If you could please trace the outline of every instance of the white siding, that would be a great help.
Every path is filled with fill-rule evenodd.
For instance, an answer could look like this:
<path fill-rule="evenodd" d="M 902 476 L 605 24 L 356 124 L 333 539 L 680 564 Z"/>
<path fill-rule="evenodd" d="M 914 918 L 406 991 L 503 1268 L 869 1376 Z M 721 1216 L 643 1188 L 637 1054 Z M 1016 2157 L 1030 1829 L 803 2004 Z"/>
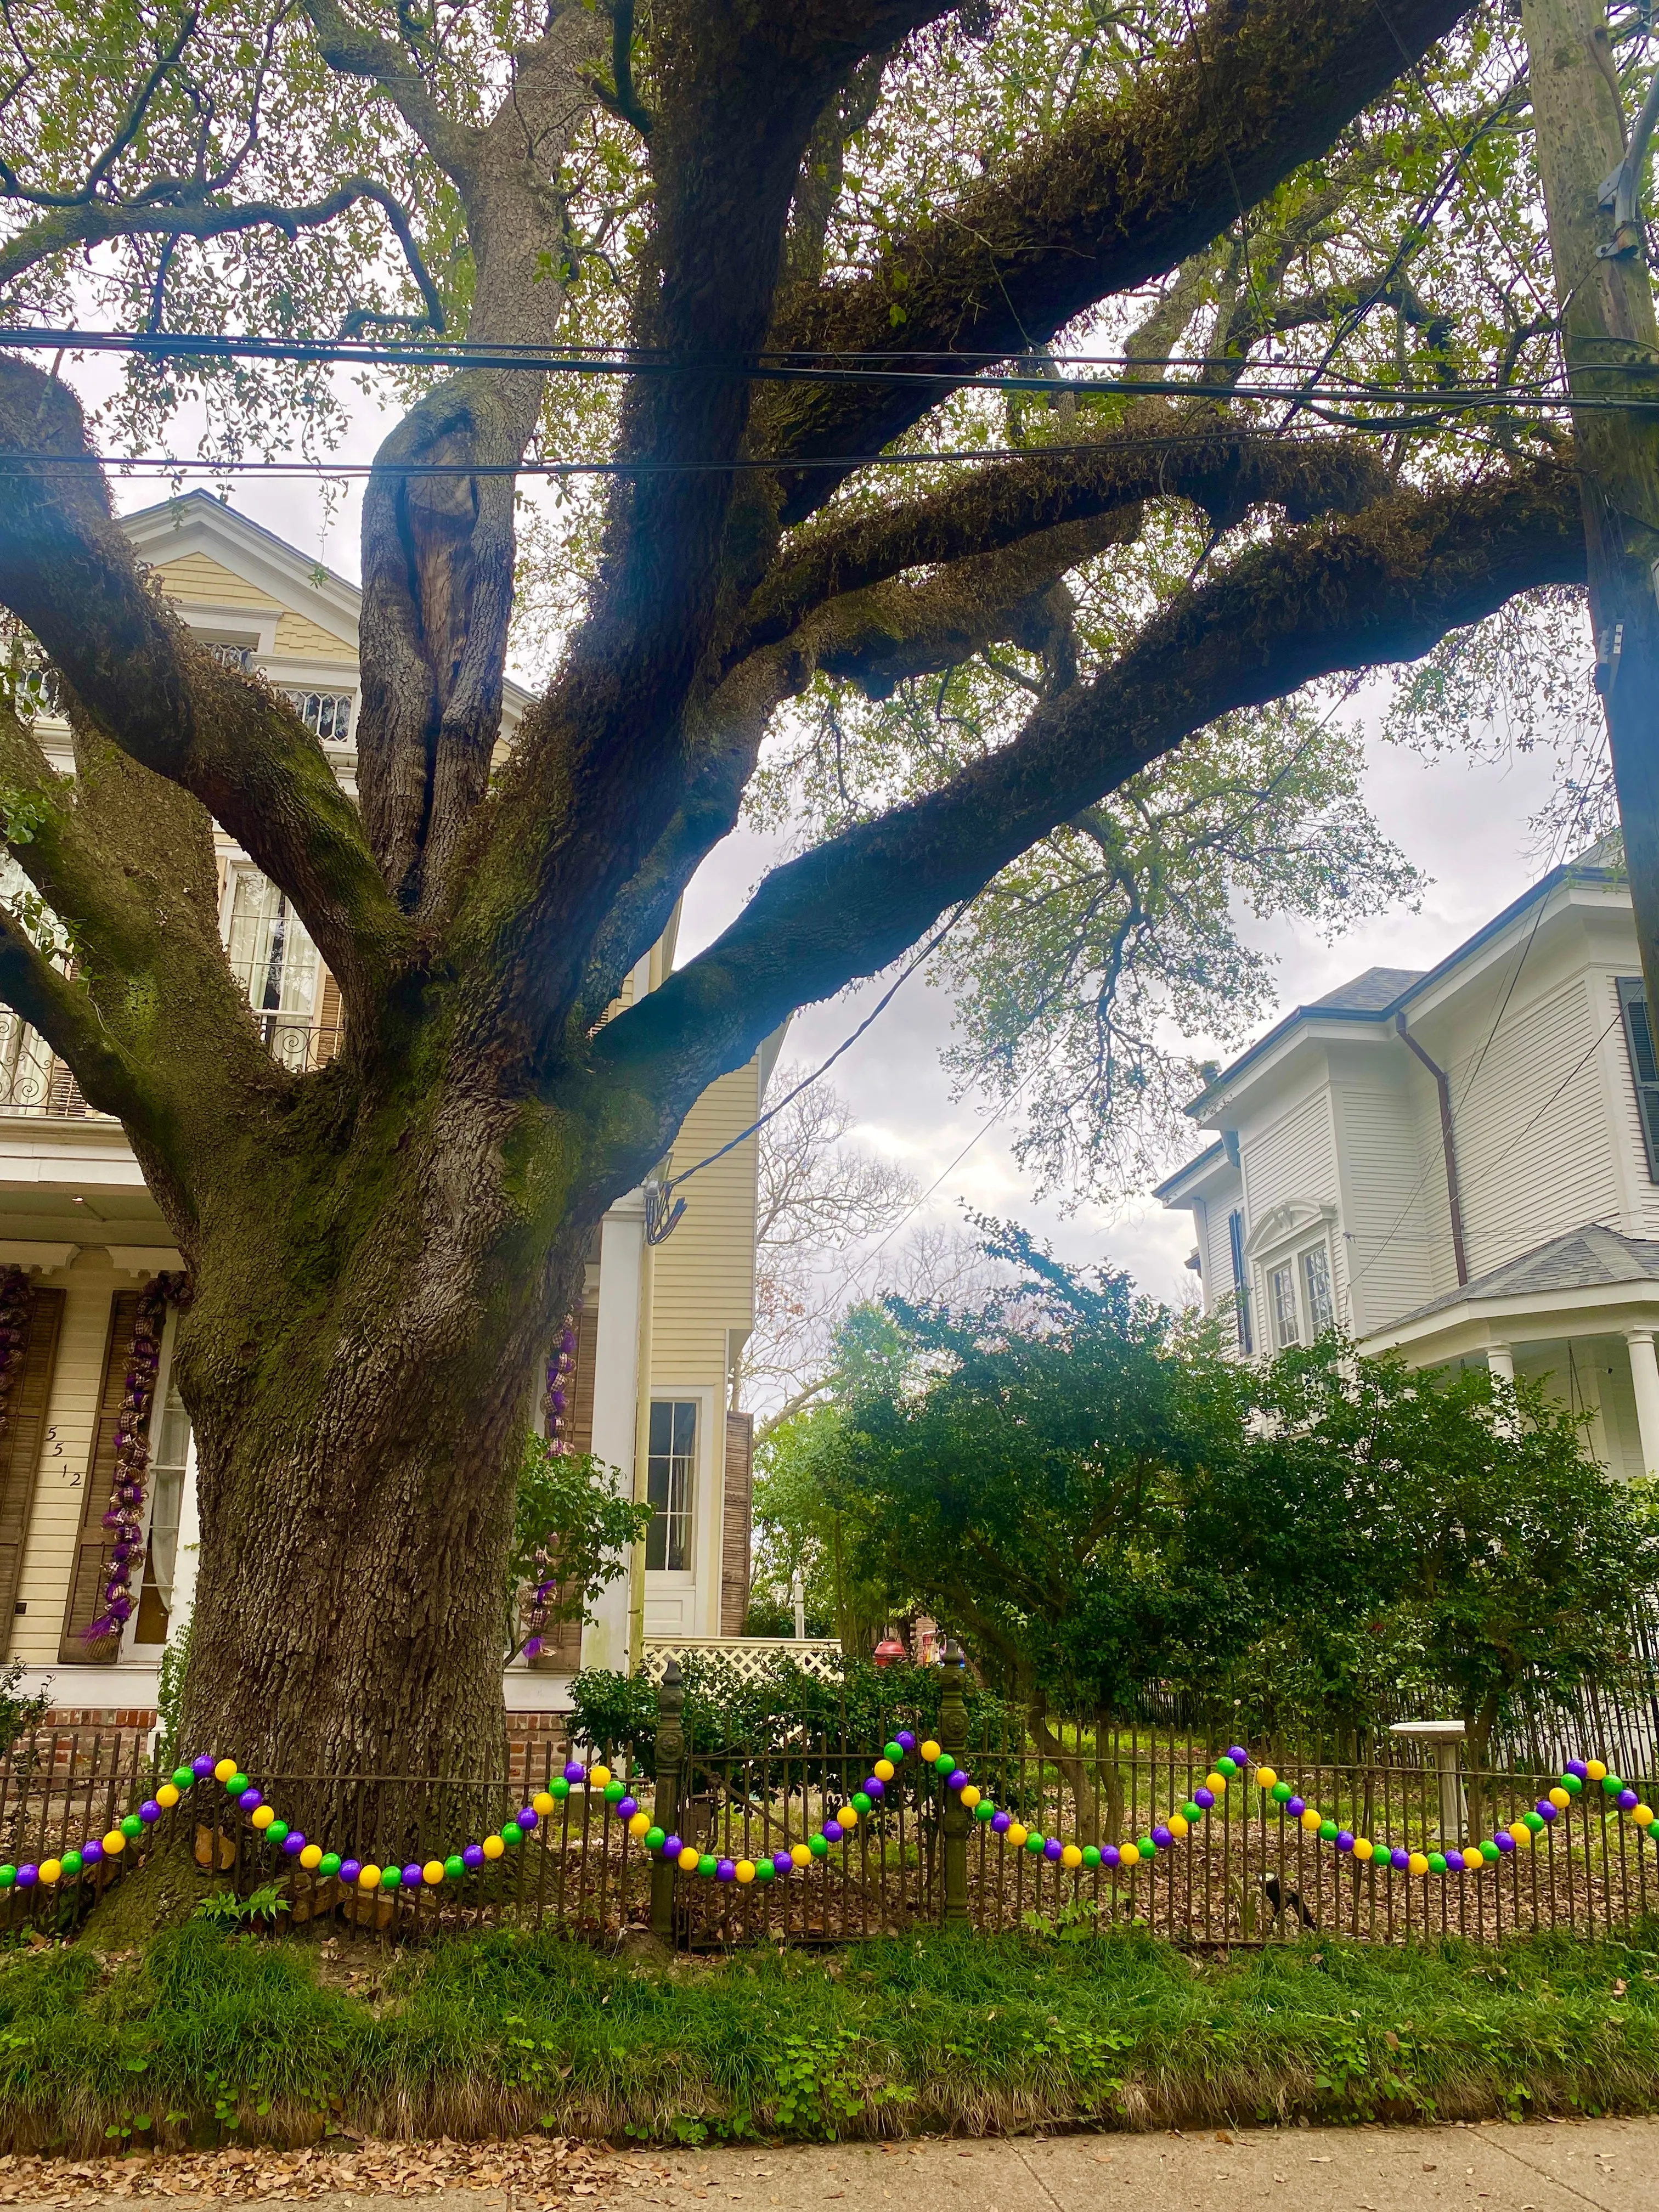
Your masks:
<path fill-rule="evenodd" d="M 1343 1186 L 1340 1225 L 1350 1297 L 1344 1321 L 1358 1335 L 1376 1328 L 1437 1295 L 1434 1261 L 1436 1247 L 1449 1242 L 1444 1176 L 1441 1166 L 1437 1117 L 1433 1147 L 1425 1161 L 1419 1117 L 1403 1068 L 1399 1081 L 1338 1082 L 1333 1099 Z M 1425 1075 L 1419 1086 L 1433 1096 L 1433 1085 Z M 1378 1058 L 1388 1050 L 1379 1041 Z"/>

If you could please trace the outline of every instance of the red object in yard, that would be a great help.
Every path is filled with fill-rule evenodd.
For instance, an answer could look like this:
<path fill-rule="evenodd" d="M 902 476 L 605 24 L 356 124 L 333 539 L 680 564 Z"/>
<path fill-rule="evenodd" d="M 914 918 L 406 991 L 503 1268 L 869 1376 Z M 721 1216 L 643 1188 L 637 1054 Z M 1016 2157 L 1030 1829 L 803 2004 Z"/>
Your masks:
<path fill-rule="evenodd" d="M 896 1661 L 902 1662 L 907 1657 L 905 1648 L 901 1641 L 890 1636 L 883 1638 L 875 1647 L 872 1656 L 872 1663 L 879 1667 L 884 1667 Z"/>

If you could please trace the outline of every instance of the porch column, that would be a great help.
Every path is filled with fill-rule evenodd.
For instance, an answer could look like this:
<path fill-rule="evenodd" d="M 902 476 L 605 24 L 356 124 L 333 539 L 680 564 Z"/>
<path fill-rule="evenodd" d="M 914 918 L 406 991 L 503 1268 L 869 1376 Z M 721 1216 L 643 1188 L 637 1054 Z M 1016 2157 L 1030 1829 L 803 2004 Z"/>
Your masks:
<path fill-rule="evenodd" d="M 1626 1331 L 1637 1412 L 1644 1472 L 1650 1474 L 1659 1472 L 1659 1358 L 1656 1358 L 1654 1329 L 1643 1328 Z"/>
<path fill-rule="evenodd" d="M 1506 1344 L 1494 1344 L 1487 1347 L 1486 1357 L 1489 1372 L 1493 1377 L 1512 1385 L 1515 1379 L 1514 1360 L 1511 1346 Z"/>
<path fill-rule="evenodd" d="M 644 1247 L 644 1206 L 642 1192 L 635 1191 L 616 1202 L 602 1219 L 591 1450 L 599 1462 L 619 1470 L 625 1493 L 631 1497 L 635 1468 L 641 1267 Z M 627 1671 L 629 1661 L 629 1576 L 626 1571 L 602 1591 L 595 1605 L 595 1618 L 583 1629 L 581 1666 Z"/>

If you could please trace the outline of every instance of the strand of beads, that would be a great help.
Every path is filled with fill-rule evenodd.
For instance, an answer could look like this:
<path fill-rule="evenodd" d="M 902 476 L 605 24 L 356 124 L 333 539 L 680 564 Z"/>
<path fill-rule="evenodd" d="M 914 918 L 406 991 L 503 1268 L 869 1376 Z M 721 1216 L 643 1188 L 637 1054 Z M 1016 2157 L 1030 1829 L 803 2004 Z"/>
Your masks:
<path fill-rule="evenodd" d="M 1380 1870 L 1419 1876 L 1479 1872 L 1532 1846 L 1535 1838 L 1564 1815 L 1588 1784 L 1599 1784 L 1607 1808 L 1628 1818 L 1639 1832 L 1659 1841 L 1654 1809 L 1601 1760 L 1570 1760 L 1558 1782 L 1528 1811 L 1476 1846 L 1447 1848 L 1425 1853 L 1357 1835 L 1306 1802 L 1268 1765 L 1257 1768 L 1256 1784 L 1307 1832 L 1363 1864 L 1370 1863 Z"/>

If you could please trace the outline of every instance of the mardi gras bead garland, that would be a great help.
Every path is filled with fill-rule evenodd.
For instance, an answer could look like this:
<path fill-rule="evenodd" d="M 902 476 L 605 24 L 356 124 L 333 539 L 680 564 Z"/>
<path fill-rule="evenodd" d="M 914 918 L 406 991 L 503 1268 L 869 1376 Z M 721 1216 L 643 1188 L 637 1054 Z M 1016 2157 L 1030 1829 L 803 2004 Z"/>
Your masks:
<path fill-rule="evenodd" d="M 102 1836 L 39 1863 L 0 1865 L 0 1890 L 57 1886 L 119 1856 L 198 1782 L 215 1778 L 253 1827 L 307 1872 L 368 1892 L 429 1888 L 459 1881 L 518 1847 L 579 1788 L 597 1792 L 644 1850 L 686 1873 L 726 1883 L 763 1885 L 810 1868 L 854 1833 L 861 1820 L 878 1811 L 904 1759 L 915 1754 L 933 1766 L 967 1810 L 1010 1846 L 1071 1870 L 1138 1867 L 1191 1836 L 1249 1761 L 1242 1746 L 1220 1755 L 1189 1800 L 1137 1842 L 1079 1846 L 1030 1829 L 977 1788 L 952 1753 L 902 1729 L 886 1746 L 861 1788 L 808 1838 L 754 1861 L 707 1853 L 657 1825 L 607 1765 L 574 1761 L 498 1830 L 445 1856 L 384 1868 L 325 1849 L 283 1820 L 234 1760 L 203 1755 L 176 1771 L 149 1800 Z M 1607 1804 L 1659 1844 L 1655 1813 L 1600 1760 L 1573 1760 L 1532 1811 L 1477 1849 L 1424 1854 L 1353 1836 L 1295 1793 L 1268 1765 L 1256 1769 L 1256 1786 L 1311 1834 L 1376 1869 L 1419 1876 L 1479 1871 L 1529 1844 L 1566 1812 L 1588 1785 L 1598 1784 Z"/>
<path fill-rule="evenodd" d="M 0 1273 L 0 1437 L 3 1437 L 9 1416 L 9 1398 L 27 1348 L 33 1296 L 26 1270 L 12 1266 Z"/>
<path fill-rule="evenodd" d="M 134 1610 L 130 1585 L 144 1556 L 144 1510 L 149 1457 L 148 1421 L 157 1376 L 167 1304 L 187 1304 L 190 1290 L 185 1274 L 161 1273 L 150 1280 L 139 1294 L 125 1373 L 125 1391 L 117 1425 L 114 1477 L 110 1504 L 101 1519 L 114 1539 L 104 1589 L 105 1608 L 82 1633 L 86 1643 L 95 1644 L 118 1632 Z"/>

